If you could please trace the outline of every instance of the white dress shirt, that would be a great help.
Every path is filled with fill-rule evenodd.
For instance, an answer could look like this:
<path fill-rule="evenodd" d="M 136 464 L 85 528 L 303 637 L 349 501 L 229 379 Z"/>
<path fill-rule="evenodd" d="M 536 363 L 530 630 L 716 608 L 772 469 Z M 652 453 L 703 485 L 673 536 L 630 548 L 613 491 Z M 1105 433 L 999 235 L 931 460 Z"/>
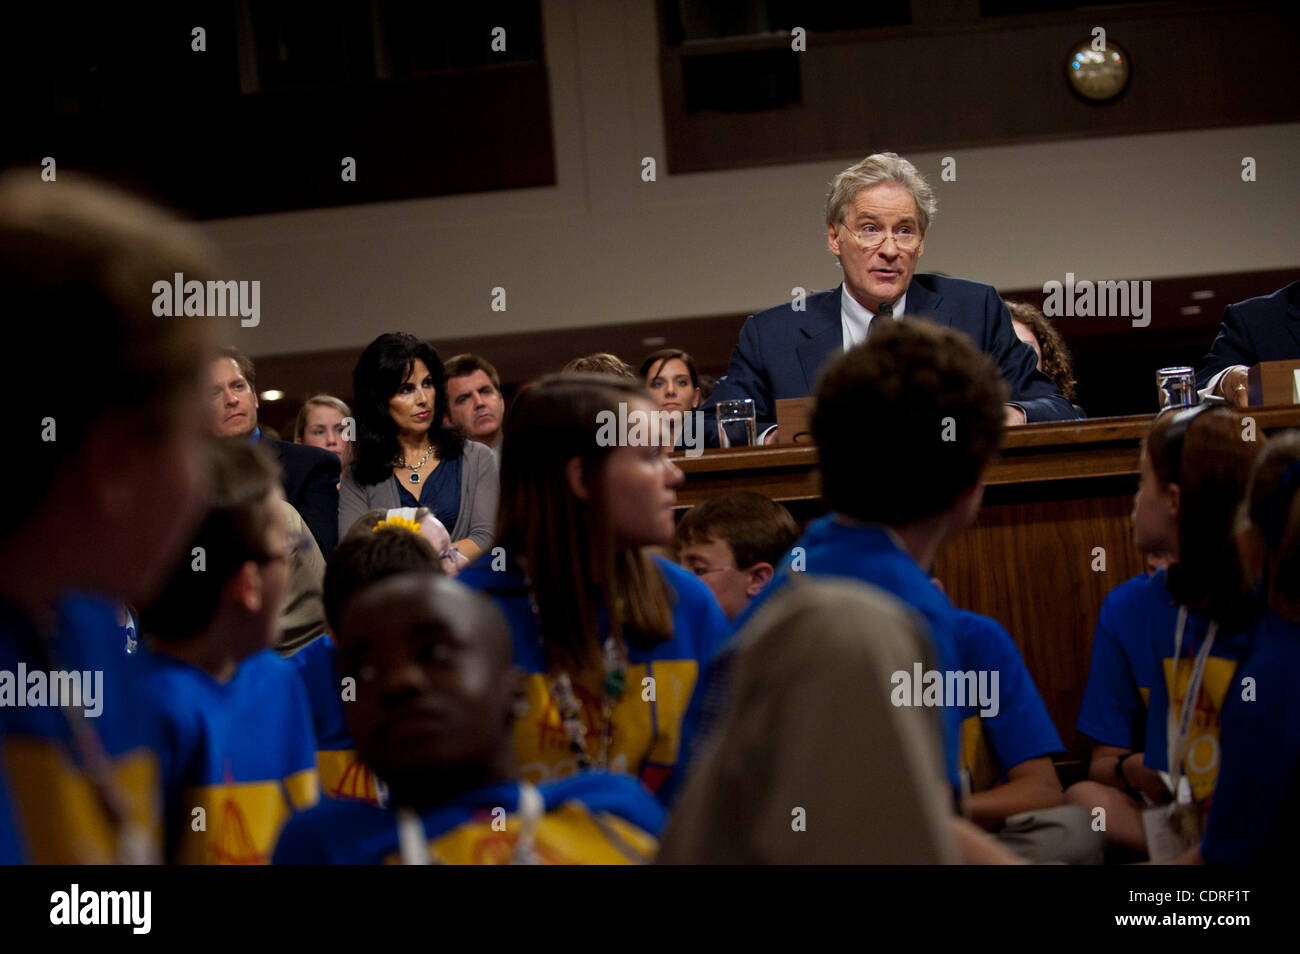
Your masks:
<path fill-rule="evenodd" d="M 856 300 L 843 283 L 841 289 L 841 315 L 843 338 L 843 347 L 845 351 L 866 340 L 869 325 L 877 316 Z M 893 316 L 896 320 L 905 313 L 906 292 L 894 303 Z"/>

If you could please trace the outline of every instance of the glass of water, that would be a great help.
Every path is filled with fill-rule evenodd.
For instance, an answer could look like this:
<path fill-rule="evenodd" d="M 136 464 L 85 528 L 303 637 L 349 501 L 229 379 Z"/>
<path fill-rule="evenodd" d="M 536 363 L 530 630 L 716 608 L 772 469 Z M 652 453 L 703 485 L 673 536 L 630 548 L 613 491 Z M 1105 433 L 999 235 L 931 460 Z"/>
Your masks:
<path fill-rule="evenodd" d="M 717 422 L 720 448 L 756 445 L 756 413 L 753 400 L 748 398 L 719 401 L 716 406 Z"/>
<path fill-rule="evenodd" d="M 1160 410 L 1195 405 L 1198 401 L 1194 369 L 1190 367 L 1171 367 L 1159 369 L 1156 373 L 1159 405 Z"/>

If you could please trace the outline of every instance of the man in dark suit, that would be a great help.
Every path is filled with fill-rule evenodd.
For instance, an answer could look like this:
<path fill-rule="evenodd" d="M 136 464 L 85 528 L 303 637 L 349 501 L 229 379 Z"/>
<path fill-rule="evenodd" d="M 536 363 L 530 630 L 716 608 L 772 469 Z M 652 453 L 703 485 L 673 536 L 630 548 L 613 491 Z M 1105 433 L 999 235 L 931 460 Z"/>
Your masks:
<path fill-rule="evenodd" d="M 1218 333 L 1197 375 L 1197 386 L 1202 397 L 1221 397 L 1238 406 L 1246 406 L 1247 400 L 1247 368 L 1262 361 L 1300 359 L 1300 280 L 1271 293 L 1228 305 Z"/>
<path fill-rule="evenodd" d="M 871 156 L 835 176 L 827 201 L 827 244 L 845 273 L 843 285 L 749 316 L 742 330 L 725 378 L 720 381 L 705 408 L 713 408 L 720 399 L 752 397 L 760 428 L 775 421 L 775 400 L 811 395 L 818 372 L 830 358 L 867 339 L 873 322 L 911 316 L 926 318 L 962 331 L 993 357 L 1010 386 L 1011 400 L 1006 406 L 1007 424 L 1076 419 L 1076 413 L 1049 378 L 1037 369 L 1035 352 L 1015 336 L 1008 310 L 993 287 L 981 283 L 914 272 L 936 207 L 933 190 L 911 163 L 890 152 Z M 708 427 L 705 437 L 716 442 L 715 428 Z"/>
<path fill-rule="evenodd" d="M 254 387 L 255 373 L 252 361 L 236 349 L 226 348 L 209 364 L 209 389 L 210 429 L 217 437 L 236 437 L 265 444 L 279 459 L 284 497 L 298 512 L 314 536 L 322 554 L 327 556 L 338 541 L 338 486 L 341 470 L 339 455 L 323 449 L 271 438 L 263 434 L 257 422 L 258 402 Z"/>

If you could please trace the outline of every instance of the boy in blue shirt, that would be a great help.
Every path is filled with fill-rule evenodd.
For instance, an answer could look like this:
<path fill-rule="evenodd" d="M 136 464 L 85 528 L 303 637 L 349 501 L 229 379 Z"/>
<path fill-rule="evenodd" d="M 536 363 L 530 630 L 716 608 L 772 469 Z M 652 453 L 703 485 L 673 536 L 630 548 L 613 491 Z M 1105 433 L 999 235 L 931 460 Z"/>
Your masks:
<path fill-rule="evenodd" d="M 337 645 L 328 632 L 291 657 L 305 688 L 310 705 L 316 740 L 316 756 L 323 794 L 328 798 L 383 804 L 383 791 L 371 768 L 360 759 L 344 716 L 345 705 L 356 697 L 356 686 L 343 681 L 336 667 Z M 438 570 L 443 564 L 436 550 L 414 522 L 386 519 L 383 511 L 375 510 L 362 517 L 332 553 L 326 567 L 323 586 L 324 612 L 331 631 L 337 632 L 343 607 L 354 593 L 368 584 L 400 572 Z"/>
<path fill-rule="evenodd" d="M 1068 806 L 1051 758 L 1065 749 L 1015 642 L 997 621 L 966 610 L 958 610 L 957 647 L 959 672 L 976 674 L 977 679 L 969 680 L 965 705 L 959 705 L 961 765 L 970 781 L 969 817 L 1027 860 L 1100 864 L 1104 853 L 1105 836 L 1092 830 L 1090 816 L 1078 806 Z"/>
<path fill-rule="evenodd" d="M 869 340 L 830 363 L 818 381 L 811 427 L 819 449 L 824 500 L 832 512 L 810 524 L 768 586 L 757 595 L 737 622 L 738 631 L 762 604 L 799 572 L 857 579 L 881 587 L 920 613 L 927 625 L 941 673 L 956 669 L 959 616 L 947 597 L 933 585 L 927 572 L 941 546 L 972 523 L 981 504 L 984 472 L 1000 448 L 1004 427 L 1006 386 L 992 360 L 961 333 L 922 320 L 889 321 L 872 330 Z M 958 765 L 959 716 L 956 708 L 944 706 L 944 763 L 955 792 L 961 787 Z"/>
<path fill-rule="evenodd" d="M 652 859 L 664 811 L 635 778 L 593 771 L 536 786 L 518 779 L 512 763 L 510 726 L 522 695 L 522 675 L 514 665 L 510 630 L 490 600 L 426 568 L 371 581 L 351 595 L 335 628 L 338 672 L 357 686 L 356 699 L 343 708 L 360 756 L 385 781 L 388 807 L 330 799 L 288 823 L 275 853 L 276 864 L 343 864 L 639 863 Z"/>
<path fill-rule="evenodd" d="M 0 690 L 0 863 L 107 863 L 158 860 L 157 763 L 149 744 L 149 725 L 138 717 L 135 660 L 126 656 L 115 609 L 120 601 L 140 602 L 153 595 L 201 512 L 202 407 L 199 384 L 206 344 L 205 322 L 159 319 L 152 310 L 154 280 L 177 273 L 200 282 L 217 276 L 210 249 L 159 210 L 114 189 L 61 175 L 57 184 L 17 169 L 0 177 L 0 295 L 6 310 L 5 353 L 11 360 L 0 382 L 0 402 L 16 424 L 6 435 L 0 486 L 11 505 L 0 512 L 0 681 L 14 679 Z"/>
<path fill-rule="evenodd" d="M 150 652 L 144 657 L 146 702 L 161 736 L 158 748 L 163 780 L 167 859 L 178 863 L 266 864 L 285 819 L 317 801 L 318 789 L 311 718 L 305 695 L 291 664 L 271 651 L 296 541 L 290 541 L 276 466 L 262 449 L 237 441 L 213 444 L 211 503 L 187 556 L 173 573 L 161 595 L 141 613 Z"/>

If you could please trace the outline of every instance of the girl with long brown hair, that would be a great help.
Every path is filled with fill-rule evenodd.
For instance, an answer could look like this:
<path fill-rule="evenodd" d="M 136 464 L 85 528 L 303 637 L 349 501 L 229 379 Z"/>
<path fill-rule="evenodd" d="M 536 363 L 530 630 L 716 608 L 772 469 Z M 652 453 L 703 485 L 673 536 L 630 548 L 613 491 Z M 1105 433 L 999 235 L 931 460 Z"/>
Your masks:
<path fill-rule="evenodd" d="M 729 634 L 729 625 L 706 586 L 690 573 L 645 549 L 671 543 L 680 470 L 671 462 L 657 410 L 638 383 L 605 375 L 565 374 L 544 378 L 518 396 L 506 419 L 496 548 L 461 574 L 462 581 L 493 596 L 511 623 L 517 663 L 526 673 L 526 696 L 513 734 L 517 768 L 522 776 L 536 782 L 592 768 L 633 773 L 665 800 L 677 783 L 674 774 L 686 756 L 696 722 L 705 670 Z"/>
<path fill-rule="evenodd" d="M 1134 508 L 1135 538 L 1139 551 L 1169 553 L 1169 568 L 1133 578 L 1108 593 L 1097 623 L 1091 669 L 1077 728 L 1094 741 L 1088 780 L 1071 787 L 1066 796 L 1075 805 L 1106 808 L 1108 839 L 1138 856 L 1148 852 L 1153 860 L 1171 860 L 1194 840 L 1203 825 L 1218 774 L 1219 717 L 1257 607 L 1233 543 L 1236 514 L 1254 460 L 1265 440 L 1252 421 L 1225 409 L 1206 406 L 1163 414 L 1153 422 L 1143 448 L 1141 481 Z"/>

